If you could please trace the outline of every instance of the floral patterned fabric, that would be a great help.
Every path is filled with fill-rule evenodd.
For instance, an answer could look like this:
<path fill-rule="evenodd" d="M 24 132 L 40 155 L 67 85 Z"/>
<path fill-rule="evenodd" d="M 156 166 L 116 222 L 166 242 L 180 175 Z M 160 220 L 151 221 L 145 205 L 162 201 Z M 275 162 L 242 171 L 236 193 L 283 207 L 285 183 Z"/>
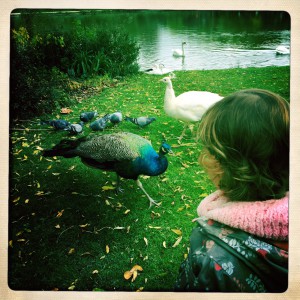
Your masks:
<path fill-rule="evenodd" d="M 175 287 L 175 291 L 246 292 L 284 292 L 288 286 L 288 252 L 275 246 L 268 241 L 257 237 L 238 229 L 233 228 L 212 220 L 205 217 L 200 217 L 197 220 L 199 226 L 193 229 L 191 237 L 191 248 L 187 259 L 181 264 L 179 275 L 176 281 Z"/>

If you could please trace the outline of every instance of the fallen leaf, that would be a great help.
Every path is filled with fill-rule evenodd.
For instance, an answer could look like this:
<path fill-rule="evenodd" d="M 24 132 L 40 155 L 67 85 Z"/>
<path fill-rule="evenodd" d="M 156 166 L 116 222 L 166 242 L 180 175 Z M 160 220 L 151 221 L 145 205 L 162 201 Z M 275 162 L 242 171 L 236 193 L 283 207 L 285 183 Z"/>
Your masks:
<path fill-rule="evenodd" d="M 127 271 L 124 273 L 124 277 L 126 280 L 130 279 L 133 274 L 134 273 L 129 272 L 131 271 Z"/>
<path fill-rule="evenodd" d="M 146 246 L 148 246 L 148 242 L 147 238 L 144 237 L 144 239 Z"/>
<path fill-rule="evenodd" d="M 133 282 L 137 277 L 138 273 L 135 269 L 133 272 L 133 276 L 131 282 Z"/>
<path fill-rule="evenodd" d="M 164 246 L 162 247 L 167 248 L 166 246 L 166 242 L 164 240 L 163 245 Z"/>
<path fill-rule="evenodd" d="M 181 230 L 175 229 L 171 229 L 172 231 L 178 235 L 182 235 L 182 234 Z"/>
<path fill-rule="evenodd" d="M 84 228 L 90 225 L 91 224 L 87 223 L 83 225 L 79 225 L 79 227 Z"/>
<path fill-rule="evenodd" d="M 108 245 L 106 245 L 106 253 L 109 253 L 110 249 Z"/>
<path fill-rule="evenodd" d="M 134 265 L 130 271 L 131 272 L 133 272 L 137 270 L 139 271 L 143 271 L 143 268 L 142 267 L 138 265 Z"/>
<path fill-rule="evenodd" d="M 177 247 L 181 241 L 182 240 L 182 236 L 180 236 L 176 241 L 172 247 Z"/>
<path fill-rule="evenodd" d="M 152 229 L 161 229 L 163 227 L 153 226 L 149 225 L 148 227 Z"/>
<path fill-rule="evenodd" d="M 116 189 L 112 186 L 102 186 L 102 190 L 104 191 Z"/>
<path fill-rule="evenodd" d="M 75 249 L 73 248 L 71 248 L 68 253 L 69 255 L 75 253 Z"/>
<path fill-rule="evenodd" d="M 130 211 L 128 208 L 124 213 L 124 214 L 128 214 Z"/>
<path fill-rule="evenodd" d="M 75 289 L 75 285 L 70 285 L 72 286 L 68 287 L 68 290 L 74 290 Z"/>
<path fill-rule="evenodd" d="M 61 108 L 60 113 L 64 114 L 68 114 L 74 111 L 69 108 L 65 107 L 66 108 Z"/>
<path fill-rule="evenodd" d="M 91 273 L 94 274 L 98 274 L 100 272 L 97 270 L 95 270 Z"/>
<path fill-rule="evenodd" d="M 64 209 L 60 211 L 59 210 L 56 216 L 58 218 L 62 216 L 64 211 Z"/>

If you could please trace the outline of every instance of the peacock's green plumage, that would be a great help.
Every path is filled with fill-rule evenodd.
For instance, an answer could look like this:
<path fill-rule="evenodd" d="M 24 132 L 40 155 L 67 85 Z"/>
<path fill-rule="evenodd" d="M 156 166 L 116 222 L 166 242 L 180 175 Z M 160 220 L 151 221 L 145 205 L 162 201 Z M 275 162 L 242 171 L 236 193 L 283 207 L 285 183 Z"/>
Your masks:
<path fill-rule="evenodd" d="M 89 137 L 80 138 L 76 140 L 63 140 L 51 150 L 45 150 L 43 156 L 62 156 L 68 158 L 79 156 L 83 163 L 91 167 L 116 172 L 117 175 L 127 179 L 132 179 L 137 180 L 138 186 L 142 189 L 149 199 L 151 204 L 156 202 L 146 193 L 138 179 L 139 175 L 143 175 L 156 176 L 165 172 L 168 166 L 168 162 L 165 154 L 171 151 L 170 146 L 165 143 L 161 145 L 159 153 L 154 150 L 150 142 L 146 139 L 136 134 L 125 132 L 101 135 L 96 135 Z"/>

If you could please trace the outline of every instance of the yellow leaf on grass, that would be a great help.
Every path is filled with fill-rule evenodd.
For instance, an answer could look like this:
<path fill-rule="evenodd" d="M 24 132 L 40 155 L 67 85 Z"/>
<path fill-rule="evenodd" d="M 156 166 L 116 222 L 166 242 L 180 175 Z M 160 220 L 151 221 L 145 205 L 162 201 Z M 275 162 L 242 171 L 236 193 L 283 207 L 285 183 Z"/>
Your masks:
<path fill-rule="evenodd" d="M 135 269 L 133 272 L 133 276 L 131 281 L 133 282 L 137 277 L 138 273 Z"/>
<path fill-rule="evenodd" d="M 128 214 L 130 211 L 128 208 L 124 213 L 124 214 Z"/>
<path fill-rule="evenodd" d="M 144 239 L 146 246 L 148 246 L 148 242 L 147 238 L 144 237 Z"/>
<path fill-rule="evenodd" d="M 100 272 L 97 270 L 95 270 L 91 273 L 94 274 L 98 274 Z"/>
<path fill-rule="evenodd" d="M 64 209 L 60 211 L 59 210 L 56 216 L 58 218 L 62 216 L 64 211 Z"/>
<path fill-rule="evenodd" d="M 149 225 L 148 227 L 152 229 L 161 229 L 163 227 L 153 226 Z"/>
<path fill-rule="evenodd" d="M 68 289 L 69 290 L 74 290 L 75 289 L 75 285 L 71 285 Z"/>
<path fill-rule="evenodd" d="M 71 248 L 68 253 L 68 254 L 72 254 L 75 253 L 75 249 L 73 248 Z"/>
<path fill-rule="evenodd" d="M 91 224 L 87 223 L 83 225 L 79 225 L 79 227 L 84 228 L 90 225 Z"/>
<path fill-rule="evenodd" d="M 126 280 L 130 279 L 133 274 L 129 271 L 127 271 L 124 273 L 124 277 Z"/>
<path fill-rule="evenodd" d="M 175 229 L 171 229 L 172 231 L 178 235 L 182 235 L 182 234 L 181 230 Z"/>
<path fill-rule="evenodd" d="M 106 253 L 109 253 L 110 249 L 108 245 L 106 245 Z"/>
<path fill-rule="evenodd" d="M 172 247 L 177 247 L 181 241 L 182 240 L 182 236 L 180 236 L 176 241 Z"/>
<path fill-rule="evenodd" d="M 133 272 L 137 270 L 139 271 L 143 271 L 143 268 L 142 267 L 138 265 L 134 265 L 130 271 L 131 272 Z"/>
<path fill-rule="evenodd" d="M 102 190 L 104 191 L 116 189 L 112 186 L 102 186 Z"/>
<path fill-rule="evenodd" d="M 163 247 L 166 248 L 167 248 L 166 243 L 166 241 L 163 242 Z"/>
<path fill-rule="evenodd" d="M 29 147 L 29 144 L 25 142 L 23 142 L 22 145 L 22 147 Z"/>

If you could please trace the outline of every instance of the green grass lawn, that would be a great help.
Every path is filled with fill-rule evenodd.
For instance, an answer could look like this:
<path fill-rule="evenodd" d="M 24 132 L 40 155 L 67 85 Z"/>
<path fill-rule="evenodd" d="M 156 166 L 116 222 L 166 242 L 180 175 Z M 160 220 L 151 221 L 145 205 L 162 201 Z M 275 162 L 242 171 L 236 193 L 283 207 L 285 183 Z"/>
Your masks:
<path fill-rule="evenodd" d="M 104 89 L 102 93 L 92 95 L 71 108 L 73 112 L 68 115 L 61 115 L 58 109 L 44 119 L 64 118 L 72 122 L 78 122 L 80 111 L 97 109 L 100 115 L 110 112 L 119 111 L 128 116 L 154 116 L 158 119 L 143 130 L 128 122 L 123 122 L 114 127 L 110 126 L 104 133 L 93 133 L 86 125 L 84 134 L 103 134 L 121 131 L 128 131 L 147 137 L 157 151 L 164 137 L 171 146 L 174 154 L 168 156 L 169 166 L 165 173 L 157 177 L 141 177 L 141 181 L 149 194 L 157 201 L 162 203 L 159 207 L 149 207 L 149 201 L 132 180 L 122 180 L 123 193 L 116 195 L 112 189 L 116 180 L 115 174 L 89 168 L 83 165 L 78 158 L 67 159 L 58 157 L 49 159 L 41 156 L 42 149 L 51 147 L 69 134 L 65 132 L 56 132 L 38 124 L 40 118 L 16 122 L 12 125 L 10 139 L 11 143 L 10 152 L 9 243 L 9 284 L 12 289 L 21 290 L 77 290 L 134 291 L 138 290 L 151 291 L 172 291 L 176 276 L 180 265 L 189 251 L 189 236 L 194 225 L 191 220 L 196 217 L 196 209 L 200 201 L 215 189 L 197 162 L 201 149 L 189 131 L 180 145 L 177 139 L 183 128 L 183 124 L 169 117 L 164 113 L 163 104 L 165 85 L 158 80 L 164 76 L 140 74 L 120 81 L 116 87 Z M 289 100 L 290 67 L 269 67 L 261 68 L 176 72 L 177 78 L 173 80 L 173 86 L 176 94 L 191 90 L 207 90 L 225 96 L 240 89 L 253 88 L 269 89 Z M 134 281 L 124 279 L 123 274 L 137 264 L 143 268 Z"/>

